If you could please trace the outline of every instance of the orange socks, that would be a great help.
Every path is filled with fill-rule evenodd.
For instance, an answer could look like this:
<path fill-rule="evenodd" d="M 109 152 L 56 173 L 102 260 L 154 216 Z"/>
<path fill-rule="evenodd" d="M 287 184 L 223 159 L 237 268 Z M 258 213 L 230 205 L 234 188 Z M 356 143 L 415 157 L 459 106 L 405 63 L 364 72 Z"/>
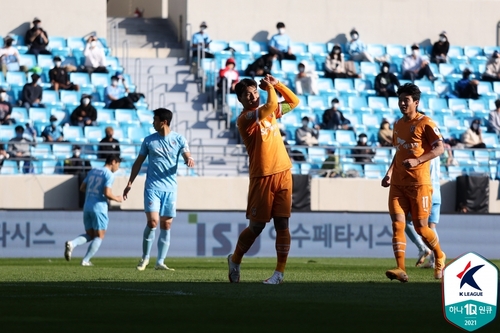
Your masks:
<path fill-rule="evenodd" d="M 405 226 L 405 222 L 396 221 L 392 223 L 393 231 L 393 240 L 392 238 L 394 255 L 397 263 L 397 267 L 405 271 L 405 253 L 406 247 Z"/>
<path fill-rule="evenodd" d="M 237 245 L 235 250 L 232 256 L 232 262 L 236 264 L 241 264 L 242 258 L 246 252 L 250 249 L 258 235 L 256 235 L 252 232 L 250 228 L 246 227 L 241 233 L 238 239 Z"/>
<path fill-rule="evenodd" d="M 421 236 L 424 242 L 429 248 L 430 249 L 434 251 L 434 254 L 436 258 L 442 258 L 443 254 L 440 247 L 439 241 L 437 235 L 430 227 L 426 226 L 427 227 L 415 227 L 416 232 Z"/>
<path fill-rule="evenodd" d="M 283 273 L 285 269 L 286 264 L 291 242 L 291 238 L 290 233 L 288 228 L 283 230 L 276 230 L 276 240 L 275 244 L 277 255 L 277 262 L 276 271 Z"/>

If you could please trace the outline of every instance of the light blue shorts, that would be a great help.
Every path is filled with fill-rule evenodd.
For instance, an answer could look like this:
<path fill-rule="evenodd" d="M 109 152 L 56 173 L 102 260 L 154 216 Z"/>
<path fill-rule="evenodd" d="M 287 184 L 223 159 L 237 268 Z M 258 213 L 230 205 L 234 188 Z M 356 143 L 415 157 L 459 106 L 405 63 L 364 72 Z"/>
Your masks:
<path fill-rule="evenodd" d="M 108 214 L 106 213 L 99 213 L 88 211 L 84 211 L 84 224 L 85 230 L 93 229 L 94 230 L 107 230 L 108 223 L 109 221 Z"/>
<path fill-rule="evenodd" d="M 435 223 L 439 223 L 440 217 L 441 199 L 441 195 L 440 191 L 434 191 L 434 192 L 432 196 L 432 202 L 431 213 L 429 217 L 428 222 Z"/>
<path fill-rule="evenodd" d="M 145 212 L 159 212 L 160 217 L 176 217 L 176 192 L 169 192 L 154 190 L 150 190 L 146 189 L 144 192 L 144 206 Z"/>

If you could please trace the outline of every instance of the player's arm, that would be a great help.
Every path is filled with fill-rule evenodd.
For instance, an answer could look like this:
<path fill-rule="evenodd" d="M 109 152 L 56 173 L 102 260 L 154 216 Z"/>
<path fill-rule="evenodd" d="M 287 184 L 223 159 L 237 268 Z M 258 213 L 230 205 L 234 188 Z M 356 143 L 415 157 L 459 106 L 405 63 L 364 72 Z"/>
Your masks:
<path fill-rule="evenodd" d="M 131 173 L 126 187 L 123 192 L 123 199 L 126 200 L 127 198 L 128 192 L 130 191 L 131 187 L 141 168 L 143 163 L 146 159 L 146 155 L 141 155 L 139 154 L 134 163 L 131 169 Z"/>
<path fill-rule="evenodd" d="M 385 176 L 382 180 L 381 185 L 384 187 L 388 187 L 390 186 L 393 170 L 394 163 L 395 159 L 395 156 L 394 156 L 390 166 Z"/>
<path fill-rule="evenodd" d="M 407 168 L 415 167 L 441 155 L 444 153 L 444 145 L 442 140 L 442 136 L 439 134 L 439 130 L 435 124 L 431 123 L 426 125 L 423 133 L 424 137 L 431 145 L 432 149 L 429 151 L 416 158 L 403 161 L 404 166 Z"/>
<path fill-rule="evenodd" d="M 266 118 L 274 112 L 275 112 L 278 106 L 278 101 L 276 92 L 273 86 L 270 82 L 267 77 L 262 79 L 259 85 L 260 88 L 268 92 L 267 102 L 262 107 L 258 109 L 258 117 L 260 121 Z"/>
<path fill-rule="evenodd" d="M 82 184 L 80 186 L 80 190 L 81 192 L 85 192 L 86 190 L 86 182 L 82 182 Z"/>
<path fill-rule="evenodd" d="M 287 87 L 282 83 L 271 75 L 267 75 L 266 78 L 268 78 L 271 83 L 276 90 L 283 96 L 284 102 L 280 102 L 281 110 L 282 115 L 287 113 L 294 109 L 298 105 L 300 101 L 296 95 Z"/>
<path fill-rule="evenodd" d="M 417 158 L 418 164 L 424 163 L 441 155 L 444 153 L 444 145 L 442 140 L 439 140 L 432 145 L 432 149 L 428 152 L 424 154 Z"/>
<path fill-rule="evenodd" d="M 109 187 L 105 187 L 104 190 L 104 194 L 106 198 L 112 201 L 121 202 L 123 201 L 122 196 L 116 196 L 112 193 L 112 189 Z"/>
<path fill-rule="evenodd" d="M 189 167 L 193 167 L 195 166 L 195 162 L 189 151 L 185 150 L 182 152 L 182 156 L 186 165 Z"/>

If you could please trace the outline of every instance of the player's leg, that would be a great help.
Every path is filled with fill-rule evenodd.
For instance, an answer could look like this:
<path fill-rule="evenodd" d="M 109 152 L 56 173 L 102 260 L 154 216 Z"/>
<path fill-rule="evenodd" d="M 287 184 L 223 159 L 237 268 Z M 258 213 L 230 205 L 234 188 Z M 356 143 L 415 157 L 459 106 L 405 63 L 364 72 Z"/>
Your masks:
<path fill-rule="evenodd" d="M 93 227 L 93 232 L 94 236 L 89 246 L 86 254 L 82 261 L 82 266 L 92 266 L 90 260 L 96 253 L 101 245 L 105 235 L 107 228 L 109 220 L 107 213 L 94 213 L 95 217 Z"/>
<path fill-rule="evenodd" d="M 403 191 L 403 189 L 391 184 L 389 194 L 389 210 L 392 223 L 393 235 L 392 241 L 394 256 L 396 260 L 397 268 L 386 271 L 386 276 L 391 279 L 396 279 L 402 282 L 407 282 L 408 278 L 405 267 L 405 258 L 406 244 L 405 229 L 406 221 L 405 216 L 407 216 L 410 207 L 408 199 Z"/>
<path fill-rule="evenodd" d="M 156 264 L 154 269 L 161 270 L 174 270 L 165 265 L 164 261 L 168 253 L 170 242 L 171 225 L 176 214 L 176 192 L 163 192 L 161 196 L 160 205 L 160 235 L 158 241 L 158 255 Z"/>
<path fill-rule="evenodd" d="M 417 246 L 418 251 L 418 256 L 416 264 L 417 267 L 423 264 L 425 260 L 432 252 L 425 244 L 415 230 L 412 220 L 411 213 L 406 218 L 406 225 L 405 230 L 406 234 L 411 241 Z"/>
<path fill-rule="evenodd" d="M 428 223 L 429 227 L 434 231 L 439 242 L 439 237 L 436 226 L 439 223 L 440 217 L 441 197 L 439 191 L 439 186 L 437 192 L 440 195 L 436 195 L 436 189 L 433 193 L 432 200 L 432 207 L 431 212 Z M 435 257 L 433 252 L 431 252 L 431 254 L 429 258 L 429 262 L 422 267 L 427 268 L 434 268 L 435 266 Z"/>
<path fill-rule="evenodd" d="M 65 247 L 64 256 L 67 261 L 70 261 L 72 256 L 72 252 L 76 246 L 82 245 L 92 240 L 93 238 L 92 221 L 90 212 L 84 212 L 83 215 L 84 222 L 84 226 L 86 233 L 80 235 L 74 239 L 70 241 L 65 241 Z"/>
<path fill-rule="evenodd" d="M 136 268 L 141 271 L 145 269 L 149 263 L 149 261 L 151 250 L 155 237 L 155 233 L 157 226 L 159 222 L 160 214 L 159 215 L 160 207 L 160 201 L 159 192 L 152 190 L 147 190 L 147 188 L 144 192 L 144 204 L 147 223 L 143 232 L 142 247 L 142 256 Z"/>

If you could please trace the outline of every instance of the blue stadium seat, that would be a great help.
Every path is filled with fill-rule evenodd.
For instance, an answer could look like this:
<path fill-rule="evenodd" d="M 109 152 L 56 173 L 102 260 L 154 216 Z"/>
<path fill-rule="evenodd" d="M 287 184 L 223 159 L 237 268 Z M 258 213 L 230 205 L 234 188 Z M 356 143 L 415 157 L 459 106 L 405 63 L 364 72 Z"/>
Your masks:
<path fill-rule="evenodd" d="M 50 69 L 54 67 L 53 58 L 53 56 L 51 55 L 40 54 L 39 56 L 38 54 L 38 66 L 42 68 L 45 68 Z"/>
<path fill-rule="evenodd" d="M 349 96 L 348 99 L 348 106 L 354 110 L 357 111 L 370 111 L 368 107 L 367 99 L 366 97 L 358 96 Z"/>
<path fill-rule="evenodd" d="M 137 117 L 136 110 L 124 109 L 116 109 L 115 112 L 115 120 L 119 122 L 121 125 L 121 123 L 128 124 L 139 124 L 138 118 Z"/>
<path fill-rule="evenodd" d="M 12 110 L 12 112 L 10 116 L 12 120 L 13 119 L 16 120 L 16 123 L 24 123 L 28 121 L 29 119 L 28 114 L 26 108 L 22 107 L 13 107 Z"/>
<path fill-rule="evenodd" d="M 375 150 L 375 154 L 373 158 L 373 161 L 377 163 L 382 163 L 388 165 L 392 160 L 393 153 L 392 152 L 393 148 L 389 149 L 381 147 L 379 147 Z"/>
<path fill-rule="evenodd" d="M 465 131 L 467 129 L 462 120 L 462 119 L 451 114 L 444 114 L 443 117 L 443 121 L 445 125 L 449 128 L 458 129 L 456 130 L 461 130 Z"/>
<path fill-rule="evenodd" d="M 467 110 L 468 108 L 468 103 L 466 99 L 452 98 L 451 97 L 448 101 L 448 106 L 453 112 L 463 110 Z"/>
<path fill-rule="evenodd" d="M 401 57 L 405 55 L 405 48 L 403 45 L 397 44 L 387 44 L 386 47 L 386 53 L 393 58 L 396 57 Z"/>
<path fill-rule="evenodd" d="M 268 46 L 267 42 L 264 42 L 250 41 L 248 45 L 249 47 L 249 51 L 253 53 L 255 58 L 256 58 L 260 57 L 263 53 L 267 53 L 268 51 Z"/>
<path fill-rule="evenodd" d="M 102 73 L 92 73 L 91 76 L 91 82 L 95 87 L 99 86 L 102 87 L 106 87 L 110 85 L 110 77 L 108 74 Z"/>
<path fill-rule="evenodd" d="M 65 140 L 67 140 L 71 142 L 86 142 L 83 132 L 82 128 L 79 126 L 64 126 L 63 129 L 63 133 Z"/>
<path fill-rule="evenodd" d="M 367 44 L 367 52 L 376 58 L 382 57 L 386 55 L 386 47 L 382 44 Z"/>
<path fill-rule="evenodd" d="M 16 72 L 8 71 L 6 75 L 6 83 L 7 83 L 12 86 L 12 85 L 21 87 L 25 85 L 26 83 L 26 76 L 24 72 Z"/>
<path fill-rule="evenodd" d="M 70 81 L 80 86 L 80 87 L 85 86 L 90 86 L 91 84 L 91 82 L 90 77 L 88 73 L 84 73 L 72 72 L 74 73 L 70 73 Z"/>
<path fill-rule="evenodd" d="M 379 115 L 377 114 L 364 113 L 361 115 L 362 123 L 362 124 L 366 126 L 368 130 L 371 129 L 378 129 L 380 128 L 381 120 Z"/>
<path fill-rule="evenodd" d="M 438 95 L 440 97 L 444 97 L 454 93 L 453 88 L 449 82 L 438 81 L 434 81 L 434 90 Z"/>
<path fill-rule="evenodd" d="M 220 40 L 213 40 L 209 45 L 209 47 L 210 51 L 214 52 L 223 51 L 228 47 L 228 43 L 226 41 Z"/>
<path fill-rule="evenodd" d="M 328 156 L 328 152 L 326 148 L 314 147 L 309 147 L 308 150 L 308 162 L 312 164 L 320 165 L 325 161 Z"/>
<path fill-rule="evenodd" d="M 496 164 L 496 161 L 493 154 L 489 151 L 485 149 L 475 149 L 473 153 L 475 159 L 478 163 L 479 166 L 488 166 L 491 164 Z M 496 134 L 492 133 L 487 133 L 489 134 L 493 134 L 497 138 Z"/>
<path fill-rule="evenodd" d="M 334 87 L 331 79 L 327 78 L 318 78 L 317 83 L 318 90 L 321 95 L 325 96 L 327 95 L 335 92 L 335 88 Z"/>
<path fill-rule="evenodd" d="M 447 55 L 451 57 L 463 56 L 464 55 L 464 51 L 461 46 L 455 45 L 450 45 L 450 47 Z"/>
<path fill-rule="evenodd" d="M 493 93 L 492 85 L 490 82 L 484 81 L 479 81 L 479 84 L 477 89 L 479 95 L 487 95 Z"/>
<path fill-rule="evenodd" d="M 360 70 L 362 74 L 367 75 L 377 76 L 380 72 L 380 67 L 378 63 L 366 62 L 366 61 L 360 63 Z"/>
<path fill-rule="evenodd" d="M 426 80 L 415 80 L 415 82 L 414 83 L 420 88 L 421 92 L 430 93 L 434 93 L 434 85 L 432 81 Z"/>
<path fill-rule="evenodd" d="M 42 161 L 37 161 L 35 164 L 35 168 L 37 169 L 37 173 L 42 174 L 62 174 L 62 167 L 61 163 L 55 160 L 40 160 Z"/>
<path fill-rule="evenodd" d="M 76 91 L 62 90 L 60 90 L 60 100 L 63 104 L 68 105 L 79 105 L 80 103 L 80 93 Z"/>
<path fill-rule="evenodd" d="M 44 92 L 43 90 L 42 100 L 41 102 L 46 105 L 60 105 L 59 95 L 58 92 L 57 92 L 53 90 L 45 90 Z"/>
<path fill-rule="evenodd" d="M 37 60 L 35 55 L 29 54 L 20 54 L 19 57 L 19 64 L 23 66 L 25 66 L 29 69 L 30 69 L 37 66 Z"/>
<path fill-rule="evenodd" d="M 354 83 L 353 79 L 347 79 L 349 78 L 344 79 L 340 78 L 336 78 L 334 82 L 334 86 L 336 90 L 343 92 L 353 91 L 354 89 Z"/>
<path fill-rule="evenodd" d="M 326 103 L 325 102 L 325 98 L 322 96 L 313 95 L 309 95 L 308 97 L 307 95 L 307 105 L 312 108 L 325 109 L 326 109 L 328 104 Z M 333 89 L 333 84 L 331 84 L 331 80 L 327 79 L 329 80 L 332 87 Z"/>
<path fill-rule="evenodd" d="M 138 110 L 137 112 L 137 116 L 139 120 L 143 126 L 146 124 L 151 125 L 153 121 L 153 114 L 151 110 Z M 228 99 L 228 103 L 229 105 L 229 101 Z M 233 94 L 232 94 L 232 95 L 236 96 Z"/>
<path fill-rule="evenodd" d="M 0 141 L 2 141 L 6 142 L 13 138 L 15 135 L 15 125 L 1 125 L 0 128 Z"/>
<path fill-rule="evenodd" d="M 128 139 L 130 139 L 132 143 L 142 143 L 143 139 L 149 134 L 143 127 L 139 126 L 132 126 L 127 128 L 127 133 Z"/>
<path fill-rule="evenodd" d="M 307 44 L 302 42 L 291 42 L 290 45 L 291 50 L 293 54 L 298 55 L 296 54 L 301 54 L 308 53 Z"/>
<path fill-rule="evenodd" d="M 44 108 L 30 108 L 28 111 L 29 119 L 32 121 L 49 121 L 50 115 L 50 113 L 48 109 Z"/>
<path fill-rule="evenodd" d="M 482 47 L 478 46 L 464 46 L 464 55 L 470 58 L 484 55 Z"/>
<path fill-rule="evenodd" d="M 343 146 L 352 146 L 356 145 L 356 135 L 354 131 L 350 130 L 336 130 L 335 133 L 335 138 L 338 143 Z"/>
<path fill-rule="evenodd" d="M 453 152 L 454 159 L 458 162 L 460 166 L 467 165 L 477 165 L 478 163 L 474 158 L 473 154 L 473 150 L 469 149 L 454 149 Z"/>
<path fill-rule="evenodd" d="M 298 61 L 294 60 L 289 60 L 283 59 L 281 63 L 281 70 L 285 73 L 289 74 L 293 74 L 297 72 L 298 70 L 297 65 L 298 67 Z"/>
<path fill-rule="evenodd" d="M 84 50 L 85 48 L 86 43 L 83 38 L 79 37 L 68 37 L 67 40 L 67 44 L 66 42 L 67 47 L 71 49 L 71 50 L 76 49 L 80 50 Z"/>
<path fill-rule="evenodd" d="M 326 55 L 328 52 L 327 48 L 325 43 L 318 43 L 310 42 L 312 43 L 308 43 L 307 50 L 308 48 L 308 52 L 314 55 L 320 54 L 324 54 L 326 57 Z"/>
<path fill-rule="evenodd" d="M 333 130 L 320 130 L 318 139 L 320 147 L 321 146 L 330 146 L 335 145 L 336 141 L 335 140 L 335 134 Z"/>
<path fill-rule="evenodd" d="M 486 109 L 487 111 L 487 106 L 484 100 L 480 99 L 475 100 L 473 99 L 469 99 L 468 101 L 469 109 L 475 112 L 476 111 L 482 111 Z"/>
<path fill-rule="evenodd" d="M 69 48 L 65 47 L 61 48 L 57 48 L 51 49 L 51 53 L 53 57 L 58 56 L 62 58 L 64 57 L 65 58 L 70 56 L 71 54 L 71 52 Z"/>
<path fill-rule="evenodd" d="M 496 51 L 500 52 L 500 46 L 486 46 L 483 48 L 484 54 L 486 57 L 490 57 L 494 51 Z"/>
<path fill-rule="evenodd" d="M 246 41 L 232 40 L 234 41 L 229 41 L 228 46 L 234 49 L 237 53 L 247 52 L 249 51 L 248 44 Z"/>
<path fill-rule="evenodd" d="M 380 164 L 365 164 L 364 167 L 364 174 L 365 178 L 372 179 L 381 179 L 385 176 L 386 170 L 385 171 L 385 166 Z"/>
<path fill-rule="evenodd" d="M 113 71 L 119 71 L 123 72 L 123 67 L 121 66 L 117 57 L 107 56 L 106 57 L 106 68 L 107 66 L 108 70 L 110 69 Z"/>
<path fill-rule="evenodd" d="M 433 110 L 434 112 L 446 110 L 449 110 L 447 100 L 443 98 L 430 98 L 428 101 L 429 105 L 429 109 Z"/>
<path fill-rule="evenodd" d="M 445 77 L 453 74 L 457 74 L 457 70 L 455 66 L 456 65 L 445 63 L 441 63 L 443 64 L 439 64 L 439 73 Z"/>
<path fill-rule="evenodd" d="M 101 141 L 104 137 L 105 133 L 103 128 L 99 126 L 88 126 L 84 127 L 84 135 L 86 139 L 87 139 L 89 143 L 97 143 Z"/>
<path fill-rule="evenodd" d="M 373 88 L 373 79 L 367 79 L 355 78 L 354 81 L 354 92 L 364 97 L 375 96 L 376 94 L 375 90 Z M 336 81 L 340 79 L 336 79 L 335 81 Z M 369 75 L 364 75 L 367 76 L 371 76 Z M 346 92 L 350 93 L 349 91 Z"/>
<path fill-rule="evenodd" d="M 483 132 L 482 135 L 483 142 L 486 144 L 487 148 L 498 148 L 499 146 L 499 142 L 498 135 L 495 133 L 493 133 Z"/>
<path fill-rule="evenodd" d="M 111 109 L 99 109 L 97 113 L 97 120 L 96 120 L 98 124 L 114 124 L 116 120 L 115 117 L 115 111 Z"/>
<path fill-rule="evenodd" d="M 364 175 L 363 168 L 361 164 L 349 163 L 343 163 L 342 165 L 342 169 L 343 173 L 351 174 L 354 171 L 357 175 L 357 177 L 364 177 Z"/>
<path fill-rule="evenodd" d="M 49 40 L 48 49 L 58 49 L 67 47 L 66 39 L 64 37 L 54 36 L 49 36 Z"/>
<path fill-rule="evenodd" d="M 54 155 L 52 153 L 52 145 L 48 143 L 39 143 L 35 146 L 31 146 L 30 150 L 31 156 L 37 159 L 54 159 Z"/>

